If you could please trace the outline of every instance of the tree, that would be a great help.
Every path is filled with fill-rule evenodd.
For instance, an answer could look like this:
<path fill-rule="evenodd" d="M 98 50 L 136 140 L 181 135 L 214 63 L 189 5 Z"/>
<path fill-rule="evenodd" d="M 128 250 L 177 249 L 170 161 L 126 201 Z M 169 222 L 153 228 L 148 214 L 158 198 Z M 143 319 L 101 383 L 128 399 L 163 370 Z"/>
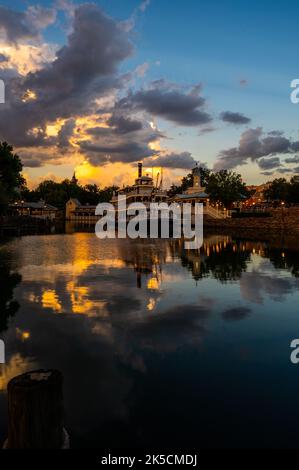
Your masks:
<path fill-rule="evenodd" d="M 286 201 L 292 203 L 299 203 L 299 176 L 293 176 L 291 179 L 287 189 Z"/>
<path fill-rule="evenodd" d="M 288 197 L 289 191 L 289 184 L 285 178 L 279 178 L 274 180 L 273 180 L 269 187 L 264 191 L 264 196 L 267 201 L 286 201 Z"/>
<path fill-rule="evenodd" d="M 247 189 L 245 184 L 242 180 L 241 175 L 231 171 L 225 170 L 218 171 L 220 172 L 210 174 L 206 190 L 209 196 L 212 201 L 220 201 L 227 209 L 231 208 L 233 203 L 244 199 L 249 197 L 249 193 Z"/>
<path fill-rule="evenodd" d="M 4 211 L 9 202 L 13 201 L 17 198 L 19 194 L 18 192 L 22 187 L 25 183 L 25 181 L 21 174 L 22 169 L 23 167 L 20 159 L 18 155 L 13 153 L 13 147 L 6 142 L 0 143 L 0 213 Z"/>
<path fill-rule="evenodd" d="M 171 198 L 177 194 L 181 194 L 187 190 L 188 188 L 193 186 L 193 175 L 194 174 L 190 173 L 185 177 L 183 177 L 181 181 L 181 185 L 178 185 L 172 184 L 168 192 L 168 194 Z M 201 181 L 202 186 L 205 187 L 208 183 L 211 172 L 208 168 L 202 167 L 200 167 L 200 171 Z"/>
<path fill-rule="evenodd" d="M 71 198 L 78 199 L 82 205 L 96 205 L 101 202 L 109 202 L 111 199 L 114 191 L 115 191 L 119 188 L 115 186 L 108 187 L 101 190 L 96 184 L 88 184 L 84 186 L 66 179 L 60 183 L 50 180 L 46 180 L 39 184 L 37 188 L 31 191 L 25 187 L 22 191 L 22 197 L 27 201 L 32 202 L 36 202 L 42 199 L 47 203 L 52 205 L 60 209 L 64 209 L 67 201 Z"/>

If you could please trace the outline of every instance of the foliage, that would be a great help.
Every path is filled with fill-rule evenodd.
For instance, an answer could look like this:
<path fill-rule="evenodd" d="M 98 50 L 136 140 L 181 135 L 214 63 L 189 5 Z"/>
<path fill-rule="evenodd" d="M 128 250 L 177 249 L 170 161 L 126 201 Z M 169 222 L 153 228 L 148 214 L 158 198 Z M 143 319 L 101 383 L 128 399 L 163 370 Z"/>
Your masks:
<path fill-rule="evenodd" d="M 185 177 L 183 177 L 181 184 L 182 185 L 178 185 L 172 184 L 168 192 L 169 197 L 173 197 L 177 194 L 181 194 L 188 189 L 188 188 L 193 186 L 193 177 L 192 173 L 190 173 Z M 204 167 L 200 167 L 201 181 L 202 186 L 205 187 L 208 183 L 211 172 L 210 170 Z"/>
<path fill-rule="evenodd" d="M 272 182 L 268 188 L 264 191 L 264 196 L 267 201 L 285 201 L 287 197 L 288 189 L 288 184 L 289 184 L 285 178 L 279 178 L 272 181 Z"/>
<path fill-rule="evenodd" d="M 265 199 L 272 202 L 278 201 L 282 201 L 290 203 L 299 203 L 299 176 L 293 176 L 289 182 L 284 178 L 279 178 L 272 181 L 268 189 L 267 188 L 264 192 Z"/>
<path fill-rule="evenodd" d="M 13 147 L 9 145 L 5 142 L 1 143 L 0 141 L 0 213 L 4 211 L 9 202 L 14 201 L 18 196 L 18 190 L 24 185 L 25 181 L 21 174 L 22 168 L 22 164 L 20 159 L 18 155 L 13 153 Z"/>
<path fill-rule="evenodd" d="M 232 206 L 233 202 L 240 201 L 249 197 L 249 193 L 244 182 L 242 180 L 241 175 L 231 171 L 225 170 L 218 171 L 220 172 L 210 174 L 207 186 L 205 191 L 209 194 L 209 198 L 213 201 L 218 201 L 222 203 L 226 208 L 230 208 Z"/>
<path fill-rule="evenodd" d="M 102 190 L 95 184 L 90 184 L 83 186 L 76 184 L 67 179 L 59 183 L 50 180 L 42 181 L 36 189 L 31 191 L 26 187 L 22 192 L 22 198 L 27 201 L 31 202 L 35 202 L 41 199 L 54 206 L 60 209 L 64 208 L 67 201 L 71 198 L 75 198 L 79 200 L 81 204 L 97 205 L 100 202 L 110 202 L 113 192 L 119 188 L 114 186 L 106 188 Z"/>

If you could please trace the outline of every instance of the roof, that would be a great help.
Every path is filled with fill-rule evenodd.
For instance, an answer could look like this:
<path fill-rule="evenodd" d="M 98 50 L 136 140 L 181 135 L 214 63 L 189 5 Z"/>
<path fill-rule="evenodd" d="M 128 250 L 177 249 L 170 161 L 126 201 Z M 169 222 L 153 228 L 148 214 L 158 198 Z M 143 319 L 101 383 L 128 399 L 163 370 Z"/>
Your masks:
<path fill-rule="evenodd" d="M 51 205 L 44 202 L 45 201 L 40 201 L 38 202 L 18 202 L 14 204 L 10 205 L 13 207 L 26 208 L 36 209 L 53 210 L 58 210 L 57 208 Z"/>
<path fill-rule="evenodd" d="M 153 178 L 148 176 L 143 176 L 139 178 L 138 179 L 138 180 L 149 181 L 153 181 Z"/>
<path fill-rule="evenodd" d="M 74 202 L 77 206 L 81 206 L 81 204 L 79 200 L 75 198 L 71 198 L 68 200 Z"/>
<path fill-rule="evenodd" d="M 183 194 L 179 194 L 175 196 L 175 198 L 184 199 L 190 199 L 199 198 L 205 199 L 203 198 L 207 198 L 210 196 L 207 193 L 203 192 L 199 193 Z"/>

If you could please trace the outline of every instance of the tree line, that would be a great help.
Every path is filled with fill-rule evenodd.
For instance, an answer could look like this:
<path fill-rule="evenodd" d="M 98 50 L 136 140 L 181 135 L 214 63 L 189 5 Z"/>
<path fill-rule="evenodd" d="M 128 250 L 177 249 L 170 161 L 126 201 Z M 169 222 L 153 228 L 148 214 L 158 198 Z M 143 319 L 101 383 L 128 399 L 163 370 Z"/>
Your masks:
<path fill-rule="evenodd" d="M 221 170 L 218 172 L 213 172 L 207 168 L 201 166 L 200 169 L 201 183 L 211 202 L 218 202 L 228 209 L 230 209 L 233 203 L 243 201 L 249 198 L 251 194 L 242 179 L 241 175 L 232 171 L 225 170 Z M 182 179 L 181 185 L 173 185 L 170 187 L 169 194 L 171 197 L 182 193 L 193 185 L 193 176 L 191 172 L 187 176 Z"/>
<path fill-rule="evenodd" d="M 9 203 L 18 200 L 24 200 L 28 202 L 36 202 L 42 200 L 60 209 L 64 209 L 66 202 L 71 198 L 76 198 L 83 204 L 95 205 L 101 202 L 110 202 L 113 192 L 120 188 L 116 186 L 110 186 L 102 189 L 95 184 L 88 184 L 83 186 L 71 180 L 66 179 L 60 183 L 49 180 L 44 181 L 30 191 L 22 174 L 23 166 L 20 157 L 13 152 L 13 147 L 5 142 L 0 143 L 0 213 L 4 212 Z M 212 202 L 218 202 L 228 209 L 236 202 L 246 200 L 252 195 L 243 181 L 241 175 L 232 171 L 224 170 L 213 172 L 207 168 L 200 167 L 201 183 Z M 294 176 L 288 181 L 284 178 L 274 179 L 264 193 L 265 199 L 269 201 L 284 201 L 288 203 L 299 203 L 299 176 Z M 180 185 L 172 184 L 167 194 L 172 197 L 185 191 L 193 185 L 193 176 L 190 172 L 186 177 L 182 178 Z"/>
<path fill-rule="evenodd" d="M 284 178 L 279 178 L 272 181 L 269 186 L 264 192 L 264 197 L 267 201 L 276 202 L 284 202 L 288 203 L 293 204 L 299 203 L 299 176 L 294 176 L 288 181 Z"/>

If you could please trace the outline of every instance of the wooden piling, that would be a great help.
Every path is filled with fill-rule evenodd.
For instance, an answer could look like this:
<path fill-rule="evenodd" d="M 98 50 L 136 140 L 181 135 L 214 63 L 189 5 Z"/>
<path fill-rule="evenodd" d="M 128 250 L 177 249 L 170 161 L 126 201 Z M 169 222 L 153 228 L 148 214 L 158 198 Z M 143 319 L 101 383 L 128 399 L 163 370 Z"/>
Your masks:
<path fill-rule="evenodd" d="M 5 447 L 9 449 L 59 449 L 64 447 L 65 433 L 63 426 L 63 378 L 60 372 L 56 370 L 36 370 L 18 376 L 14 378 L 9 382 L 7 387 L 8 395 L 8 438 Z"/>

